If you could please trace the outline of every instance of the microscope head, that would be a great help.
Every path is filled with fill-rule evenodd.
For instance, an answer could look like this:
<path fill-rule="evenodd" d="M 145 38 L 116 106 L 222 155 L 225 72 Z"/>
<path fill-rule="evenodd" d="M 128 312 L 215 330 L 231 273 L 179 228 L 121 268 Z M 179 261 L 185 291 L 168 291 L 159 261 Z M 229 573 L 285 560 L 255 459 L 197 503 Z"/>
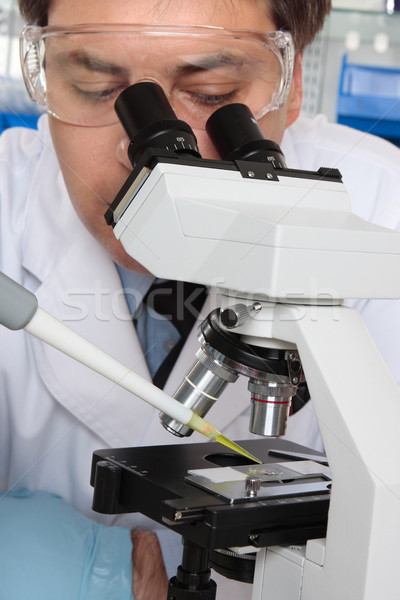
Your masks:
<path fill-rule="evenodd" d="M 201 159 L 196 139 L 189 125 L 177 119 L 161 89 L 155 83 L 143 82 L 126 89 L 116 101 L 116 110 L 131 141 L 129 151 L 133 171 L 106 214 L 106 219 L 129 255 L 158 277 L 220 287 L 223 298 L 223 310 L 213 311 L 200 327 L 198 358 L 174 396 L 203 417 L 227 385 L 242 375 L 248 376 L 252 407 L 250 430 L 261 435 L 279 436 L 284 434 L 291 401 L 303 376 L 297 349 L 289 343 L 267 340 L 261 317 L 273 303 L 307 304 L 338 304 L 345 298 L 388 298 L 400 296 L 400 280 L 386 276 L 389 269 L 396 273 L 400 267 L 400 241 L 393 232 L 366 222 L 351 212 L 350 200 L 338 169 L 321 168 L 314 172 L 287 168 L 280 147 L 265 137 L 247 106 L 235 104 L 220 108 L 207 122 L 206 129 L 222 160 Z M 162 415 L 163 426 L 177 435 L 189 435 L 190 430 Z M 367 276 L 373 270 L 374 278 Z"/>

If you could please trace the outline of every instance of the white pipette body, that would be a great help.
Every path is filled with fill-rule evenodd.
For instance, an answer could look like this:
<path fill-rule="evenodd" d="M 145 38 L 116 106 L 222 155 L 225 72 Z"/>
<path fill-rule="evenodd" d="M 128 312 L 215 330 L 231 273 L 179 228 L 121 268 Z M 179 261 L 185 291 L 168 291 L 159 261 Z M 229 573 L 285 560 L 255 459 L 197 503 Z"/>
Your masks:
<path fill-rule="evenodd" d="M 151 383 L 135 373 L 71 329 L 42 309 L 38 307 L 33 317 L 24 328 L 28 333 L 38 338 L 107 378 L 173 418 L 184 424 L 189 422 L 193 414 L 192 410 L 184 406 Z"/>

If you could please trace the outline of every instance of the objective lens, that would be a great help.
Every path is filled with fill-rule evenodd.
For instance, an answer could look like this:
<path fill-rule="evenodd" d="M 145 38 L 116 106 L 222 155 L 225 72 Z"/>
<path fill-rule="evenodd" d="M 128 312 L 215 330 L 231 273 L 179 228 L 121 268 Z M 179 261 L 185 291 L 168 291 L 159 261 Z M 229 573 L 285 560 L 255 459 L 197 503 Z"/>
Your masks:
<path fill-rule="evenodd" d="M 168 99 L 159 85 L 152 82 L 140 82 L 127 88 L 120 94 L 115 103 L 115 110 L 131 142 L 128 151 L 129 158 L 133 166 L 137 163 L 144 151 L 149 148 L 163 149 L 180 154 L 185 153 L 200 158 L 196 138 L 190 126 L 185 122 L 177 119 Z"/>
<path fill-rule="evenodd" d="M 288 419 L 292 396 L 296 394 L 296 387 L 289 383 L 258 381 L 251 378 L 247 387 L 251 393 L 251 398 L 252 408 L 250 420 L 250 431 L 255 434 L 271 437 L 278 437 L 284 435 L 286 431 L 287 419 Z"/>
<path fill-rule="evenodd" d="M 196 355 L 197 360 L 188 373 L 173 397 L 185 406 L 201 417 L 205 416 L 220 396 L 228 383 L 232 383 L 237 380 L 238 374 L 234 372 L 208 354 L 207 349 L 207 345 L 200 347 Z M 170 432 L 179 437 L 190 436 L 193 432 L 193 430 L 166 415 L 162 413 L 160 417 L 162 425 Z"/>

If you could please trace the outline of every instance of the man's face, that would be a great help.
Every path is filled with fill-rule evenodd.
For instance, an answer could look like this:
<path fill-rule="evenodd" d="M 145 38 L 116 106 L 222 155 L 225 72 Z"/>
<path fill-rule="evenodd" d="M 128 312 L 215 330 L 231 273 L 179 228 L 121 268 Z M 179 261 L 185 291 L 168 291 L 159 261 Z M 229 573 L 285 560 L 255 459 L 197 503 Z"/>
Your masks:
<path fill-rule="evenodd" d="M 125 181 L 131 169 L 127 154 L 128 139 L 119 123 L 101 127 L 84 127 L 65 123 L 50 116 L 50 127 L 56 151 L 71 200 L 76 211 L 87 228 L 108 251 L 116 262 L 135 271 L 146 271 L 135 260 L 128 256 L 104 219 L 104 213 Z M 233 0 L 229 1 L 199 0 L 111 0 L 53 0 L 49 14 L 49 25 L 65 25 L 99 23 L 129 23 L 161 25 L 201 25 L 269 32 L 277 29 L 267 13 L 265 0 Z M 280 143 L 285 128 L 297 118 L 301 104 L 301 65 L 297 61 L 294 80 L 287 103 L 283 108 L 268 113 L 260 119 L 259 123 L 267 138 Z M 143 79 L 159 79 L 154 74 L 154 68 L 162 69 L 164 60 L 169 61 L 168 53 L 151 56 L 151 45 L 146 45 L 145 61 L 140 52 L 140 68 L 149 71 L 143 73 Z M 132 48 L 132 56 L 129 47 L 121 48 L 117 39 L 108 41 L 106 56 L 108 62 L 123 52 L 124 61 L 131 61 L 138 69 L 139 53 Z M 203 128 L 199 129 L 185 114 L 185 119 L 195 132 L 201 154 L 205 158 L 218 158 L 216 151 Z M 165 70 L 171 71 L 175 66 L 168 64 Z M 191 43 L 188 39 L 188 50 L 192 51 Z"/>

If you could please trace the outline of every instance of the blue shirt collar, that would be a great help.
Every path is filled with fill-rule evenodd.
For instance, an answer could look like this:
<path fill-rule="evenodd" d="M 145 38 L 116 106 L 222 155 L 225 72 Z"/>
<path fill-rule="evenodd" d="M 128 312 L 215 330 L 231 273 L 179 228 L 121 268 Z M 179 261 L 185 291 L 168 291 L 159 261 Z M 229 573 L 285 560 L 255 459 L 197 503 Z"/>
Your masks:
<path fill-rule="evenodd" d="M 155 276 L 134 272 L 124 268 L 116 264 L 116 267 L 119 274 L 122 286 L 124 290 L 127 303 L 133 319 L 135 318 L 135 315 L 142 303 L 144 297 L 155 280 Z"/>

